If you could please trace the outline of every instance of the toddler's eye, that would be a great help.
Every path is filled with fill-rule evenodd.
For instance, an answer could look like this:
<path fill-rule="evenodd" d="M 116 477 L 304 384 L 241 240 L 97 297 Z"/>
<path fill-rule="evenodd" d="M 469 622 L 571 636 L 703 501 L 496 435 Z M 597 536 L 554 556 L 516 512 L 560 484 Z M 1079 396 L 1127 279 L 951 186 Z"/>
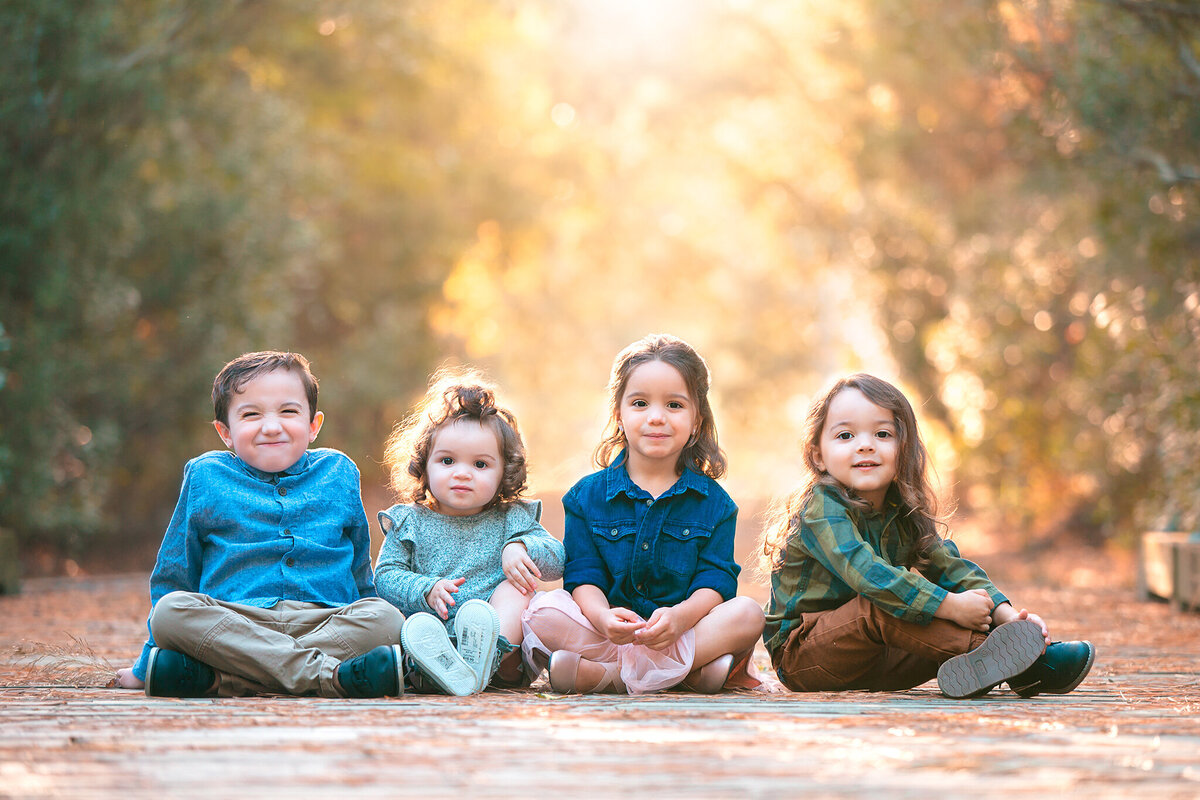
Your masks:
<path fill-rule="evenodd" d="M 488 468 L 487 462 L 481 461 L 476 461 L 474 464 L 475 468 L 482 470 Z"/>
<path fill-rule="evenodd" d="M 281 413 L 288 416 L 295 416 L 300 412 L 296 409 L 284 409 Z"/>
<path fill-rule="evenodd" d="M 454 458 L 447 456 L 445 456 L 438 460 L 442 464 L 448 466 L 454 464 Z"/>
<path fill-rule="evenodd" d="M 636 408 L 644 408 L 648 406 L 645 400 L 640 399 L 632 401 L 631 405 Z"/>
<path fill-rule="evenodd" d="M 843 431 L 838 433 L 835 438 L 842 440 L 849 440 L 853 438 L 853 434 L 848 431 Z"/>

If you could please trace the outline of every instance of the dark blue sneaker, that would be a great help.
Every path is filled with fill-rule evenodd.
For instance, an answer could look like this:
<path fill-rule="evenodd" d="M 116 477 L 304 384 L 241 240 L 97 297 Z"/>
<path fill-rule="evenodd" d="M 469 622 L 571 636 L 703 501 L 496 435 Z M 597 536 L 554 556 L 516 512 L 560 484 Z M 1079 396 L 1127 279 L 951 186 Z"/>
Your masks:
<path fill-rule="evenodd" d="M 145 684 L 146 696 L 157 697 L 194 698 L 209 696 L 215 690 L 216 676 L 212 668 L 180 652 L 156 647 L 151 649 L 148 660 Z"/>
<path fill-rule="evenodd" d="M 400 645 L 381 645 L 364 654 L 342 662 L 338 668 L 337 674 L 338 682 L 346 696 L 352 698 L 375 698 L 389 696 L 402 696 L 404 687 L 402 668 L 402 655 Z"/>
<path fill-rule="evenodd" d="M 1089 673 L 1094 661 L 1095 648 L 1089 641 L 1055 642 L 1047 647 L 1045 653 L 1026 671 L 1008 680 L 1008 686 L 1019 695 L 1026 698 L 1033 697 L 1040 693 L 1065 694 L 1075 689 Z"/>

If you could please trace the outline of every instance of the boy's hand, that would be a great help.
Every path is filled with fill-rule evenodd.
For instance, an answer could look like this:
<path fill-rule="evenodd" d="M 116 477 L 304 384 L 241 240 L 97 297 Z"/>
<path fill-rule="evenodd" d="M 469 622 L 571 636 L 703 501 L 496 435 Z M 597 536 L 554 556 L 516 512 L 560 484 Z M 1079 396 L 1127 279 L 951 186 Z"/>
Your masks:
<path fill-rule="evenodd" d="M 606 610 L 600 619 L 601 624 L 596 626 L 600 632 L 614 644 L 628 644 L 634 641 L 636 632 L 644 628 L 645 622 L 640 616 L 628 609 L 617 607 Z"/>
<path fill-rule="evenodd" d="M 116 685 L 118 688 L 131 689 L 144 689 L 145 685 L 143 681 L 135 677 L 132 671 L 132 667 L 118 669 L 117 674 Z"/>
<path fill-rule="evenodd" d="M 1020 619 L 1028 619 L 1039 625 L 1047 646 L 1051 643 L 1048 627 L 1044 620 L 1039 615 L 1029 612 L 1023 608 L 1018 611 L 1010 604 L 1005 603 L 996 607 L 993 613 L 993 617 L 997 625 Z"/>
<path fill-rule="evenodd" d="M 982 589 L 973 589 L 965 592 L 948 594 L 938 609 L 934 612 L 934 616 L 949 620 L 965 628 L 987 632 L 990 628 L 992 620 L 991 614 L 994 604 L 987 592 Z"/>
<path fill-rule="evenodd" d="M 524 544 L 520 542 L 511 542 L 502 549 L 502 569 L 507 579 L 524 594 L 529 595 L 535 591 L 541 576 L 540 571 L 530 556 Z"/>
<path fill-rule="evenodd" d="M 425 599 L 428 605 L 444 620 L 448 619 L 448 608 L 457 604 L 453 596 L 465 581 L 464 577 L 454 579 L 439 579 L 427 594 Z"/>
<path fill-rule="evenodd" d="M 676 607 L 658 607 L 647 621 L 645 627 L 635 633 L 635 641 L 652 649 L 662 651 L 675 643 L 686 630 L 681 615 Z"/>

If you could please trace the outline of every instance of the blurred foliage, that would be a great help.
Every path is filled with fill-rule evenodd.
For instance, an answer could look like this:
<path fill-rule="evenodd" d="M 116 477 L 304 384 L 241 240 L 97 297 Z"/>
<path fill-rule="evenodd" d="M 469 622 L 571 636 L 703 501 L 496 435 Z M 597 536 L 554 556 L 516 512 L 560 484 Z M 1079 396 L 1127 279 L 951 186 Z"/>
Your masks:
<path fill-rule="evenodd" d="M 528 0 L 383 3 L 6 0 L 0 7 L 0 521 L 0 526 L 71 555 L 158 533 L 174 499 L 183 460 L 218 443 L 208 427 L 211 375 L 233 354 L 270 347 L 302 350 L 313 360 L 328 421 L 320 443 L 347 450 L 376 485 L 382 440 L 442 359 L 475 362 L 501 381 L 525 425 L 537 489 L 557 490 L 584 473 L 606 409 L 602 388 L 616 350 L 649 331 L 667 330 L 692 341 L 710 362 L 732 490 L 746 497 L 785 491 L 798 477 L 799 424 L 811 396 L 833 374 L 864 368 L 899 378 L 921 407 L 939 465 L 971 509 L 997 511 L 1026 544 L 1067 529 L 1102 537 L 1151 525 L 1197 526 L 1200 502 L 1200 312 L 1196 181 L 1200 179 L 1198 15 L 1189 5 L 1141 0 L 803 0 Z"/>

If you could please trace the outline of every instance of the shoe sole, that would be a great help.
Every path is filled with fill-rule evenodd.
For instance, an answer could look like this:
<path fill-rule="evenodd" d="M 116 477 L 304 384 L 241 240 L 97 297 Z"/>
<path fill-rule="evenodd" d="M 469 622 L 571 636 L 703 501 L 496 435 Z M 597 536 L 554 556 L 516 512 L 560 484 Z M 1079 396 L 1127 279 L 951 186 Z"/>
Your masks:
<path fill-rule="evenodd" d="M 401 645 L 390 645 L 395 661 L 395 673 L 397 681 L 397 691 L 393 697 L 403 697 L 405 689 L 403 652 Z"/>
<path fill-rule="evenodd" d="M 153 694 L 152 688 L 154 684 L 154 678 L 158 657 L 162 649 L 152 646 L 147 663 L 146 674 L 144 689 L 146 696 L 151 697 L 157 697 L 161 695 Z"/>
<path fill-rule="evenodd" d="M 1042 694 L 1066 694 L 1078 687 L 1090 672 L 1094 662 L 1095 654 L 1095 646 L 1087 642 L 1089 649 L 1087 661 L 1075 680 L 1064 688 L 1056 690 L 1044 690 L 1036 688 L 1039 684 L 1036 683 L 1018 688 L 1009 683 L 1009 687 L 1020 696 L 1027 699 Z"/>
<path fill-rule="evenodd" d="M 482 692 L 490 682 L 495 661 L 499 631 L 499 620 L 496 612 L 489 603 L 478 599 L 474 599 L 465 603 L 458 611 L 455 617 L 454 626 L 457 649 L 462 658 L 475 674 L 474 693 Z"/>
<path fill-rule="evenodd" d="M 937 676 L 939 688 L 948 697 L 960 699 L 982 694 L 999 684 L 1020 674 L 1032 666 L 1045 650 L 1045 641 L 1039 625 L 1031 620 L 1017 620 L 995 628 L 983 643 L 970 652 L 949 659 L 940 666 Z"/>
<path fill-rule="evenodd" d="M 410 616 L 401 627 L 401 643 L 405 654 L 413 661 L 423 674 L 448 695 L 465 696 L 473 694 L 476 681 L 475 673 L 459 654 L 451 642 L 442 622 L 432 615 L 422 612 Z"/>

